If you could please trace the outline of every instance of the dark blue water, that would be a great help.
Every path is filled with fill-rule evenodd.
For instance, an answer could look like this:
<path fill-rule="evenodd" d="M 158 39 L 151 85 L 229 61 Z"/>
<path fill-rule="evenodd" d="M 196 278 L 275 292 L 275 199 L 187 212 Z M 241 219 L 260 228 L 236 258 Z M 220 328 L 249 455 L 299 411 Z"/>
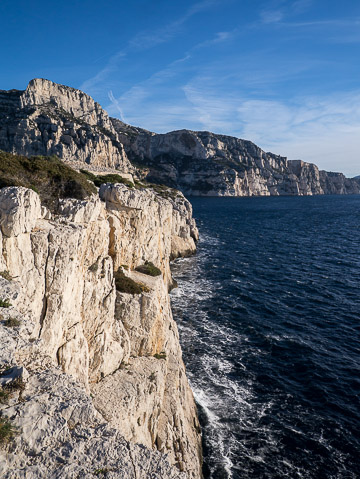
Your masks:
<path fill-rule="evenodd" d="M 175 261 L 173 272 L 180 285 L 172 294 L 174 314 L 178 324 L 189 377 L 199 407 L 203 431 L 205 459 L 204 472 L 206 478 L 342 478 L 360 478 L 360 472 L 360 249 L 360 196 L 325 196 L 317 197 L 223 198 L 191 198 L 201 237 L 196 256 Z"/>

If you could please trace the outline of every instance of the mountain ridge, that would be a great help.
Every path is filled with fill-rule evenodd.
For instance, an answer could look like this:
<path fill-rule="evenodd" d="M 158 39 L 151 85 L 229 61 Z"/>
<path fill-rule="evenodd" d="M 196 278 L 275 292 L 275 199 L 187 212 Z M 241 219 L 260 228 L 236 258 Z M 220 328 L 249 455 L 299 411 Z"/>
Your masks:
<path fill-rule="evenodd" d="M 249 196 L 335 194 L 360 194 L 359 180 L 346 178 L 342 173 L 328 172 L 319 169 L 316 165 L 299 160 L 289 160 L 284 156 L 264 151 L 251 141 L 205 131 L 177 130 L 163 134 L 156 134 L 140 128 L 130 126 L 112 118 L 113 124 L 118 133 L 129 159 L 144 168 L 148 168 L 147 179 L 151 181 L 164 182 L 181 190 L 185 194 L 197 196 Z"/>
<path fill-rule="evenodd" d="M 156 183 L 162 183 L 181 190 L 184 194 L 206 196 L 256 196 L 334 194 L 360 194 L 360 180 L 347 178 L 343 174 L 321 170 L 314 164 L 298 160 L 289 160 L 284 156 L 264 151 L 251 141 L 208 131 L 180 130 L 159 134 L 127 124 L 118 119 L 110 117 L 103 108 L 88 95 L 80 90 L 54 83 L 44 79 L 32 79 L 25 90 L 0 90 L 0 149 L 12 153 L 26 155 L 56 155 L 65 162 L 78 169 L 86 165 L 88 169 L 100 170 L 113 169 L 126 173 L 133 173 L 141 178 Z"/>

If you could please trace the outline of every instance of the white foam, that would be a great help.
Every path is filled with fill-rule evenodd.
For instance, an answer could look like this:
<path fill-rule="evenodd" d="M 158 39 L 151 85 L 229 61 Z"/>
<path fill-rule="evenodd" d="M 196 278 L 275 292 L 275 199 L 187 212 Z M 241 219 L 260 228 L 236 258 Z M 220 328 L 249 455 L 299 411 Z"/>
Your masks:
<path fill-rule="evenodd" d="M 222 429 L 220 423 L 220 419 L 211 408 L 213 401 L 203 390 L 192 387 L 195 399 L 197 403 L 201 406 L 207 417 L 211 425 L 212 432 L 216 437 L 216 441 L 212 441 L 214 447 L 216 443 L 216 449 L 218 449 L 219 454 L 222 460 L 223 466 L 227 474 L 229 479 L 233 478 L 232 470 L 234 465 L 229 456 L 229 450 L 225 451 L 225 444 L 223 435 L 221 433 Z"/>

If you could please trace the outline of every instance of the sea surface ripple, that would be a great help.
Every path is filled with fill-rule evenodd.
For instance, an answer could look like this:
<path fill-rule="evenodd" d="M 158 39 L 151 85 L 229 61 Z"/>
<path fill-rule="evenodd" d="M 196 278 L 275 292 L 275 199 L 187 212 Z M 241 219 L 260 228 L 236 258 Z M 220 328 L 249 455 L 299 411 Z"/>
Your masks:
<path fill-rule="evenodd" d="M 360 478 L 360 293 L 360 196 L 319 196 L 315 197 L 221 198 L 191 198 L 201 237 L 196 256 L 176 260 L 173 265 L 173 273 L 180 286 L 172 292 L 172 304 L 175 318 L 178 324 L 186 367 L 198 406 L 202 425 L 205 462 L 204 475 L 209 479 L 291 478 L 316 479 Z"/>

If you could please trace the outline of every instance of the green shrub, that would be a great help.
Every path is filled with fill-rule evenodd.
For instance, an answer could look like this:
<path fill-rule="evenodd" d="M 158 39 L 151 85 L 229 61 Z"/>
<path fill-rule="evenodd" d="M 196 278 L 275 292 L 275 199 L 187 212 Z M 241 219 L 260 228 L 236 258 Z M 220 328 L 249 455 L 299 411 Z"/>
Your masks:
<path fill-rule="evenodd" d="M 127 179 L 122 177 L 121 175 L 116 174 L 96 175 L 86 170 L 83 169 L 79 171 L 98 187 L 105 183 L 113 183 L 111 184 L 119 183 L 124 184 L 129 187 L 132 188 L 134 187 L 134 183 Z"/>
<path fill-rule="evenodd" d="M 166 353 L 163 351 L 162 351 L 159 353 L 154 354 L 154 357 L 157 359 L 166 359 Z"/>
<path fill-rule="evenodd" d="M 0 387 L 0 404 L 6 404 L 8 401 L 9 397 L 9 393 L 4 388 Z"/>
<path fill-rule="evenodd" d="M 14 438 L 17 432 L 17 430 L 13 425 L 9 419 L 4 417 L 0 417 L 0 446 L 4 446 Z"/>
<path fill-rule="evenodd" d="M 158 268 L 151 262 L 146 261 L 144 265 L 141 265 L 135 268 L 135 270 L 144 274 L 155 277 L 156 276 L 160 276 L 161 274 L 161 270 Z"/>
<path fill-rule="evenodd" d="M 8 308 L 12 305 L 11 304 L 8 299 L 0 299 L 0 307 L 7 308 Z"/>
<path fill-rule="evenodd" d="M 4 321 L 4 325 L 7 327 L 12 327 L 12 328 L 20 326 L 21 323 L 20 320 L 17 319 L 12 317 L 10 317 Z"/>
<path fill-rule="evenodd" d="M 100 188 L 101 184 L 107 183 L 111 183 L 115 184 L 116 183 L 120 183 L 124 184 L 129 187 L 132 188 L 134 187 L 134 184 L 129 180 L 117 174 L 109 174 L 105 175 L 98 175 L 94 181 L 94 184 Z"/>
<path fill-rule="evenodd" d="M 0 188 L 7 186 L 23 186 L 32 189 L 38 193 L 44 205 L 48 207 L 51 211 L 55 211 L 57 207 L 59 198 L 73 198 L 82 200 L 96 192 L 94 185 L 90 184 L 85 176 L 66 165 L 60 159 L 55 156 L 46 157 L 44 156 L 34 156 L 29 158 L 0 151 Z"/>
<path fill-rule="evenodd" d="M 152 188 L 158 195 L 166 199 L 171 199 L 175 200 L 178 195 L 180 195 L 179 191 L 175 189 L 162 184 L 147 183 L 146 182 L 144 186 L 148 188 Z"/>
<path fill-rule="evenodd" d="M 9 281 L 12 281 L 13 278 L 12 277 L 8 271 L 6 270 L 0 272 L 0 276 L 1 276 L 5 279 Z"/>
<path fill-rule="evenodd" d="M 124 293 L 133 294 L 140 294 L 144 292 L 149 292 L 149 289 L 145 285 L 136 282 L 127 276 L 120 270 L 114 274 L 115 283 L 117 291 Z"/>
<path fill-rule="evenodd" d="M 95 175 L 89 171 L 88 170 L 80 169 L 80 173 L 84 175 L 89 180 L 94 181 L 96 179 L 96 175 Z"/>

